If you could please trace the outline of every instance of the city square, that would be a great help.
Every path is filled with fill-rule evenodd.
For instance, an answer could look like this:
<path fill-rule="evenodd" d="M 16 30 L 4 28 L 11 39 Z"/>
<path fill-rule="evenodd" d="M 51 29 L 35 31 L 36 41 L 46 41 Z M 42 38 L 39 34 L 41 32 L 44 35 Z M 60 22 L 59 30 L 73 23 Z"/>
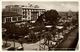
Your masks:
<path fill-rule="evenodd" d="M 65 50 L 76 50 L 77 46 L 79 33 L 78 30 L 78 3 L 76 2 L 38 2 L 40 3 L 36 2 L 31 2 L 31 3 L 25 2 L 3 2 L 2 19 L 2 43 L 3 41 L 2 46 L 2 50 L 7 51 L 18 51 L 16 50 L 21 51 L 19 50 L 23 51 L 26 50 L 30 51 L 34 50 L 35 52 L 35 50 L 40 51 L 48 51 Z M 53 8 L 51 8 L 47 6 L 48 4 L 52 7 Z M 51 6 L 56 6 L 56 8 L 55 9 Z M 65 6 L 66 4 L 66 7 L 63 8 L 62 6 Z M 71 8 L 72 7 L 69 7 L 72 6 L 75 6 Z M 36 3 L 34 4 L 30 4 L 33 3 Z M 59 6 L 60 4 L 61 6 L 61 7 Z M 69 6 L 68 5 L 70 5 L 70 6 Z"/>

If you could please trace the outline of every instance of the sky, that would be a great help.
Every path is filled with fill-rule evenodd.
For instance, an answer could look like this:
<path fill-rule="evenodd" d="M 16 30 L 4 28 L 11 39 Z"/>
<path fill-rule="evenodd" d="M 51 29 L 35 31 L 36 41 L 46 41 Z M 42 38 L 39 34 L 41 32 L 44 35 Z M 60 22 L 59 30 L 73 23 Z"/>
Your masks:
<path fill-rule="evenodd" d="M 46 2 L 42 1 L 43 2 L 39 1 L 7 1 L 5 2 L 6 1 L 2 2 L 2 8 L 5 8 L 6 5 L 28 5 L 28 3 L 29 3 L 33 5 L 38 5 L 39 7 L 47 10 L 54 9 L 58 11 L 70 11 L 68 10 L 74 11 L 78 11 L 78 2 L 74 1 L 72 2 L 68 1 L 70 2 L 66 1 L 68 2 L 64 1 L 65 2 L 60 2 L 48 1 L 44 1 Z"/>

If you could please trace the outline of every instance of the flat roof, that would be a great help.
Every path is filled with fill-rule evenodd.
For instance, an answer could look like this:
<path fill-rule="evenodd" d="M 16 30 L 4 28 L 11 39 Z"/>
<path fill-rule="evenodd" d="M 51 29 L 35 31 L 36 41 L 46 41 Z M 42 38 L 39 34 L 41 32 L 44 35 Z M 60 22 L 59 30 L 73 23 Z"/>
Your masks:
<path fill-rule="evenodd" d="M 23 16 L 15 12 L 2 12 L 2 17 L 7 17 L 18 16 Z"/>
<path fill-rule="evenodd" d="M 36 9 L 40 10 L 44 10 L 46 9 L 39 8 L 35 8 L 27 7 L 23 7 L 21 8 L 28 9 Z"/>

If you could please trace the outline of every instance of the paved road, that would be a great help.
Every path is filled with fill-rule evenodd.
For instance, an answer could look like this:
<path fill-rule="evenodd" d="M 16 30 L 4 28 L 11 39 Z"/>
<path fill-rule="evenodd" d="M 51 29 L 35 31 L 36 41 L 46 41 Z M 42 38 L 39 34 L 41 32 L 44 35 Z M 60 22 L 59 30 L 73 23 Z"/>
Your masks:
<path fill-rule="evenodd" d="M 77 27 L 76 29 L 72 30 L 72 33 L 71 31 L 68 35 L 67 33 L 68 37 L 67 36 L 65 40 L 64 38 L 64 41 L 60 44 L 59 45 L 57 48 L 69 48 L 72 44 L 75 45 L 73 43 L 77 42 L 74 40 L 78 39 L 76 38 L 77 36 L 76 35 L 78 31 Z M 31 50 L 29 51 L 34 50 L 39 50 L 39 43 L 40 41 L 36 42 L 38 43 L 29 44 L 25 43 L 23 44 L 24 50 Z M 11 47 L 13 47 L 13 42 L 9 41 L 7 42 L 11 43 Z M 16 42 L 15 45 L 16 43 L 16 47 L 20 46 L 20 44 Z M 43 38 L 41 41 L 42 42 L 43 42 Z M 4 50 L 5 50 L 5 49 L 4 48 Z"/>
<path fill-rule="evenodd" d="M 78 34 L 77 33 L 78 33 L 78 29 L 77 28 L 73 30 L 72 30 L 72 32 L 70 32 L 69 34 L 67 34 L 68 36 L 65 37 L 64 41 L 61 44 L 59 44 L 59 46 L 57 48 L 59 48 L 58 50 L 62 50 L 63 49 L 64 50 L 64 49 L 73 50 L 75 47 L 77 43 L 78 40 Z M 62 48 L 60 49 L 60 48 Z"/>
<path fill-rule="evenodd" d="M 37 42 L 38 43 L 29 44 L 25 43 L 23 44 L 24 50 L 28 50 L 29 51 L 34 50 L 32 51 L 37 50 L 39 50 L 39 46 L 40 44 L 39 43 L 44 41 L 43 38 L 42 40 Z M 20 46 L 21 45 L 17 42 L 16 41 L 15 46 L 16 48 Z M 9 44 L 10 42 L 11 46 L 9 47 L 13 47 L 14 45 L 12 41 L 8 41 Z M 5 50 L 7 49 L 2 49 Z M 3 42 L 5 42 L 4 40 Z"/>

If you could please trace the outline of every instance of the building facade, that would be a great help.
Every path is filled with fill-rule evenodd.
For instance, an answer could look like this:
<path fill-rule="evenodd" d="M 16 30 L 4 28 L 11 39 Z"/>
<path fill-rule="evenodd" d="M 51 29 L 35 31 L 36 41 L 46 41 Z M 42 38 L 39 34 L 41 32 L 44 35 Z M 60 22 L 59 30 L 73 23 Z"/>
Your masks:
<path fill-rule="evenodd" d="M 28 8 L 24 7 L 22 8 L 23 16 L 23 20 L 30 20 L 34 21 L 38 19 L 38 15 L 39 16 L 45 12 L 45 9 L 32 8 Z"/>
<path fill-rule="evenodd" d="M 21 6 L 17 5 L 9 5 L 5 6 L 6 7 L 2 10 L 4 11 L 8 11 L 17 13 L 22 15 L 22 10 Z"/>
<path fill-rule="evenodd" d="M 18 14 L 14 12 L 2 12 L 2 23 L 4 24 L 8 22 L 11 22 L 9 23 L 13 22 L 22 21 L 22 15 Z"/>
<path fill-rule="evenodd" d="M 39 16 L 45 12 L 46 10 L 45 9 L 41 9 L 38 7 L 29 6 L 19 5 L 7 5 L 3 10 L 3 11 L 8 12 L 14 12 L 18 14 L 22 15 L 21 20 L 22 21 L 36 21 L 38 19 L 38 15 Z M 13 22 L 15 18 L 12 20 L 12 17 L 10 21 Z M 8 20 L 3 20 L 6 22 Z M 2 15 L 3 17 L 3 14 Z M 11 14 L 10 13 L 10 15 L 11 15 Z M 6 17 L 7 17 L 7 16 L 6 15 Z M 15 19 L 15 21 L 16 21 L 16 20 Z"/>

